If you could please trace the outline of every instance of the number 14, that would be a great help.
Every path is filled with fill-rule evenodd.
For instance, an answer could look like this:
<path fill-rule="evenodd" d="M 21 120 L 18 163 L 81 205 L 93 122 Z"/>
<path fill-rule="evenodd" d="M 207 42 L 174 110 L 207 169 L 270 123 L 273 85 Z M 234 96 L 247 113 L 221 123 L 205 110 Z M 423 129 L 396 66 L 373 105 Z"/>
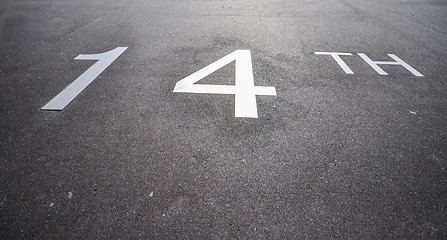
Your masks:
<path fill-rule="evenodd" d="M 258 118 L 256 95 L 265 95 L 276 96 L 276 91 L 275 87 L 261 86 L 255 86 L 254 83 L 251 55 L 249 50 L 237 50 L 228 55 L 177 82 L 173 92 L 194 93 L 225 94 L 235 94 L 235 117 L 244 118 Z M 61 111 L 115 60 L 128 48 L 126 47 L 119 47 L 108 52 L 97 54 L 82 54 L 75 58 L 78 60 L 98 60 L 95 64 L 86 71 L 43 107 L 42 110 L 52 110 Z M 235 86 L 221 85 L 195 84 L 195 83 L 225 66 L 235 60 Z"/>

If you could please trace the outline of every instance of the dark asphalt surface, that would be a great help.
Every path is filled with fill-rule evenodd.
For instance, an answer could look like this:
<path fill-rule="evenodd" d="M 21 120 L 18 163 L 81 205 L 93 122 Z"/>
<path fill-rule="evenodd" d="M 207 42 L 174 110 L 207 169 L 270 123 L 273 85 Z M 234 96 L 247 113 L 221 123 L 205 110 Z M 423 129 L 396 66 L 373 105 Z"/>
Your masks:
<path fill-rule="evenodd" d="M 0 1 L 0 239 L 447 239 L 447 2 L 443 0 L 295 0 L 195 0 L 129 0 L 70 0 Z M 235 95 L 174 93 L 173 89 L 178 81 L 238 49 L 251 50 L 255 86 L 276 86 L 277 96 L 257 96 L 258 119 L 234 118 Z M 106 52 L 119 47 L 129 48 L 62 111 L 41 111 L 43 106 L 90 67 L 95 61 L 73 60 L 80 54 L 93 54 Z M 390 75 L 384 76 L 377 73 L 356 53 L 364 53 L 373 60 L 391 61 L 387 54 L 395 54 L 425 76 L 417 78 L 401 66 L 380 66 Z M 234 62 L 198 82 L 212 84 L 234 84 Z M 355 74 L 346 74 L 330 56 L 317 55 L 313 52 L 341 52 L 354 54 L 341 57 Z"/>

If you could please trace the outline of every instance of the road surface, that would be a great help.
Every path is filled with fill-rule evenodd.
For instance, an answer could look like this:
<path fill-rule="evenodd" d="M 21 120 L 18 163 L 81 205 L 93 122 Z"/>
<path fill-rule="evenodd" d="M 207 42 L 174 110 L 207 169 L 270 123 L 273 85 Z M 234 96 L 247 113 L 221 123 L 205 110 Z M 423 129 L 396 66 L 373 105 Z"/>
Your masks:
<path fill-rule="evenodd" d="M 442 0 L 296 0 L 149 0 L 39 0 L 0 0 L 0 239 L 447 239 L 447 2 Z"/>

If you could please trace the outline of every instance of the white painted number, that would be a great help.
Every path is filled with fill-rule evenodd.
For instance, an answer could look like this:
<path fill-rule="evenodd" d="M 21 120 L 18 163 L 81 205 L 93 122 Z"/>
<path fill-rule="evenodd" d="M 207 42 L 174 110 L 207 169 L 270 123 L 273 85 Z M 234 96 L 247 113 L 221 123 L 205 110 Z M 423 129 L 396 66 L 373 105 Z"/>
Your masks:
<path fill-rule="evenodd" d="M 235 94 L 235 117 L 246 118 L 258 118 L 256 95 L 265 95 L 276 96 L 276 91 L 275 87 L 261 86 L 255 86 L 252 67 L 251 55 L 249 50 L 237 50 L 232 53 L 209 65 L 181 80 L 177 82 L 173 92 L 194 93 L 223 94 Z M 235 60 L 235 86 L 200 84 L 195 84 L 195 83 Z"/>
<path fill-rule="evenodd" d="M 45 110 L 50 110 L 61 111 L 81 92 L 97 77 L 114 61 L 128 48 L 126 47 L 118 47 L 108 52 L 96 54 L 81 54 L 74 59 L 79 60 L 99 60 L 80 76 L 49 102 L 45 106 L 40 109 Z"/>

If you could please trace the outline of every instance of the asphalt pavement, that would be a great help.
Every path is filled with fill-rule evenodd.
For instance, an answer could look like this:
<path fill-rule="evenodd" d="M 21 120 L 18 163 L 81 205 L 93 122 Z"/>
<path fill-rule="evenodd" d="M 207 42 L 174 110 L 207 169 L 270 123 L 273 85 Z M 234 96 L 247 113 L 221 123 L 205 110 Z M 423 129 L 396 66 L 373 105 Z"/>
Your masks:
<path fill-rule="evenodd" d="M 447 2 L 443 0 L 161 0 L 0 0 L 0 239 L 447 239 Z"/>

